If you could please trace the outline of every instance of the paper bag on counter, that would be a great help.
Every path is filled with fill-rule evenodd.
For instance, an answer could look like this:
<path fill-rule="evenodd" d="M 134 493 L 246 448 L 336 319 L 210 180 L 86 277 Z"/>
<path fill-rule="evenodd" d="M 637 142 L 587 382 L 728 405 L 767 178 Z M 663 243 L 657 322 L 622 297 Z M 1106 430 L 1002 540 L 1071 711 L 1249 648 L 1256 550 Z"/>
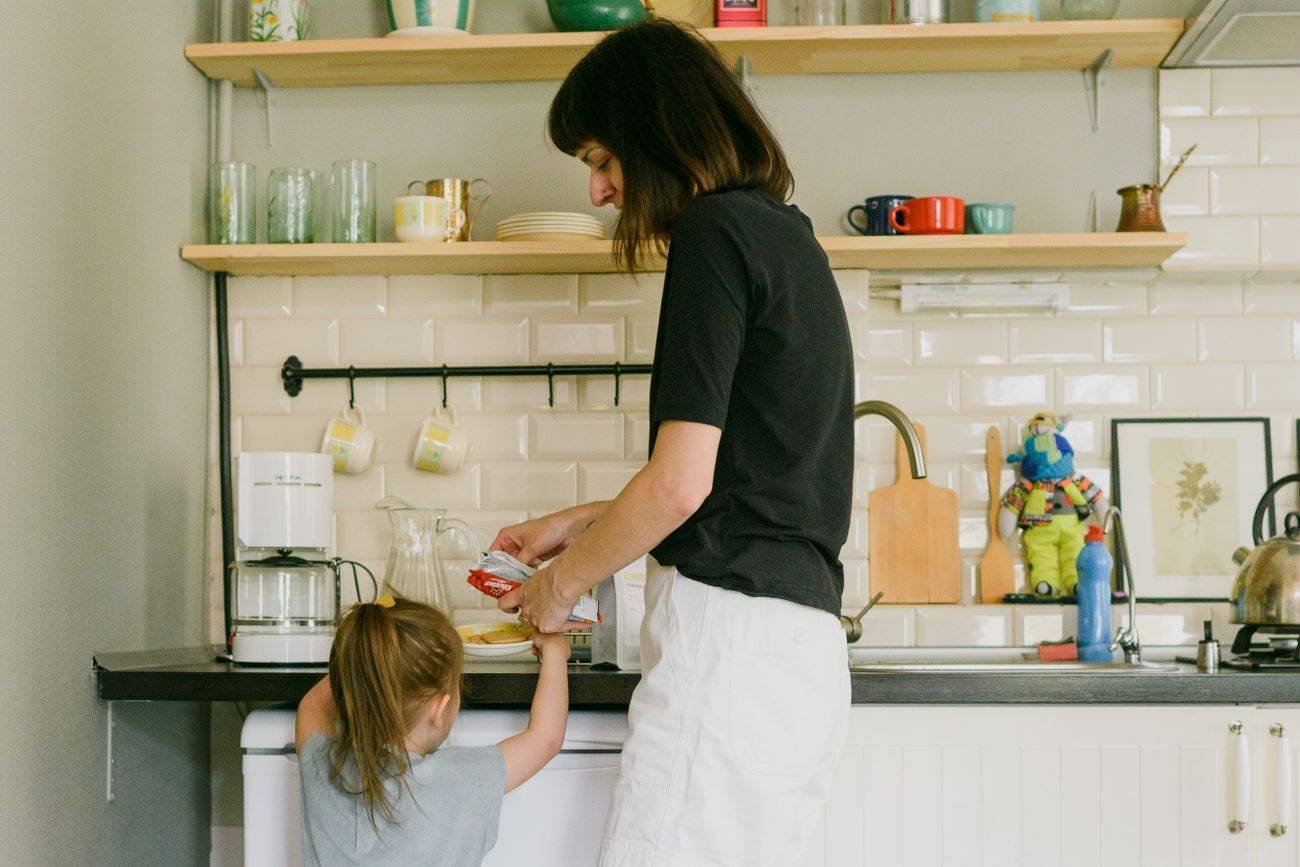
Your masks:
<path fill-rule="evenodd" d="M 598 607 L 603 615 L 603 621 L 592 625 L 592 664 L 609 663 L 624 671 L 641 671 L 640 631 L 645 611 L 646 560 L 643 556 L 598 585 L 595 592 Z"/>

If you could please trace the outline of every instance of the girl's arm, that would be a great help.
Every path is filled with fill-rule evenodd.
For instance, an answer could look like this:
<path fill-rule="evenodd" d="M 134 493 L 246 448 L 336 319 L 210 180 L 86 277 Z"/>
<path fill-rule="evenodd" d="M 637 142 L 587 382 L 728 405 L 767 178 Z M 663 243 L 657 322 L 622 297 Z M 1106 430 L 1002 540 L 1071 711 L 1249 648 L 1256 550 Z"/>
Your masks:
<path fill-rule="evenodd" d="M 327 676 L 310 689 L 300 702 L 296 717 L 296 750 L 301 753 L 305 744 L 312 734 L 319 732 L 330 734 L 336 720 L 336 712 L 330 687 L 329 677 Z"/>
<path fill-rule="evenodd" d="M 570 647 L 567 637 L 557 634 L 535 636 L 536 651 L 541 659 L 541 670 L 530 713 L 529 726 L 525 731 L 497 744 L 505 759 L 506 777 L 505 791 L 508 793 L 535 775 L 559 752 L 563 744 L 567 720 L 568 692 L 566 663 L 569 657 Z"/>
<path fill-rule="evenodd" d="M 697 511 L 711 490 L 721 429 L 708 424 L 683 421 L 664 421 L 659 428 L 651 460 L 601 513 L 589 530 L 576 538 L 569 547 L 519 589 L 498 599 L 499 608 L 509 611 L 518 607 L 540 632 L 554 632 L 566 628 L 567 616 L 581 594 L 653 548 Z"/>

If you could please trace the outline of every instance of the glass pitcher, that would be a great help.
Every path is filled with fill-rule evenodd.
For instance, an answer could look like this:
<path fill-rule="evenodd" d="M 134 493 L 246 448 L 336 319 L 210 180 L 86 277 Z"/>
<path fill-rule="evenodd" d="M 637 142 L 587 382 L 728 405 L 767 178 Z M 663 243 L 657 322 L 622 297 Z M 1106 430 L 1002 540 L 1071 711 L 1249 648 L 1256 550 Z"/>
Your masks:
<path fill-rule="evenodd" d="M 417 508 L 396 497 L 384 497 L 375 507 L 388 512 L 393 532 L 393 539 L 385 570 L 385 583 L 392 594 L 429 604 L 450 616 L 452 609 L 446 583 L 443 556 L 444 537 L 449 534 L 460 534 L 464 544 L 469 546 L 471 557 L 476 557 L 481 549 L 479 536 L 463 521 L 446 517 L 445 510 Z"/>

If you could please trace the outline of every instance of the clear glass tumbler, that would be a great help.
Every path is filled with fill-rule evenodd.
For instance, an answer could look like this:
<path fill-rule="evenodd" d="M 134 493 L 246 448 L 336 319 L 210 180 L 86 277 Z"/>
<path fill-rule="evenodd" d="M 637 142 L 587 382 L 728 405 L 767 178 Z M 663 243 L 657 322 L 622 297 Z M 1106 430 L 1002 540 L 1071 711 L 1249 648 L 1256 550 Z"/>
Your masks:
<path fill-rule="evenodd" d="M 844 24 L 845 19 L 845 0 L 796 0 L 796 21 L 799 26 L 832 26 Z"/>
<path fill-rule="evenodd" d="M 376 164 L 368 160 L 340 160 L 332 164 L 331 198 L 332 202 L 332 238 L 335 243 L 374 243 L 376 236 L 376 200 L 375 196 Z"/>
<path fill-rule="evenodd" d="M 256 169 L 253 164 L 241 162 L 220 162 L 212 165 L 209 176 L 209 242 L 216 244 L 250 244 L 256 241 Z"/>
<path fill-rule="evenodd" d="M 321 177 L 320 173 L 310 169 L 296 167 L 281 167 L 272 170 L 268 180 L 268 228 L 267 235 L 269 243 L 312 243 L 316 238 L 320 216 L 320 193 Z"/>

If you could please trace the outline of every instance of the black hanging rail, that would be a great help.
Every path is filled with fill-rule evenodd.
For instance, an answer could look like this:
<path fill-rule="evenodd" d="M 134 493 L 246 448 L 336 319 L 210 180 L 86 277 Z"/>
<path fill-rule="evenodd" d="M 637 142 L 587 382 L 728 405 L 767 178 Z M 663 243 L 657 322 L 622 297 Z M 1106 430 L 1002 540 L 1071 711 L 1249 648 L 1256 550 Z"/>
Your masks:
<path fill-rule="evenodd" d="M 323 379 L 340 378 L 352 381 L 358 378 L 425 377 L 442 379 L 442 403 L 446 407 L 447 399 L 446 379 L 453 377 L 514 377 L 543 376 L 548 379 L 548 404 L 554 407 L 554 378 L 558 376 L 613 376 L 615 384 L 614 405 L 619 405 L 621 377 L 625 375 L 649 375 L 652 371 L 652 364 L 626 364 L 618 362 L 602 364 L 556 364 L 534 365 L 387 367 L 304 368 L 297 356 L 289 356 L 282 365 L 281 375 L 284 389 L 290 397 L 296 397 L 301 391 L 304 379 Z"/>

